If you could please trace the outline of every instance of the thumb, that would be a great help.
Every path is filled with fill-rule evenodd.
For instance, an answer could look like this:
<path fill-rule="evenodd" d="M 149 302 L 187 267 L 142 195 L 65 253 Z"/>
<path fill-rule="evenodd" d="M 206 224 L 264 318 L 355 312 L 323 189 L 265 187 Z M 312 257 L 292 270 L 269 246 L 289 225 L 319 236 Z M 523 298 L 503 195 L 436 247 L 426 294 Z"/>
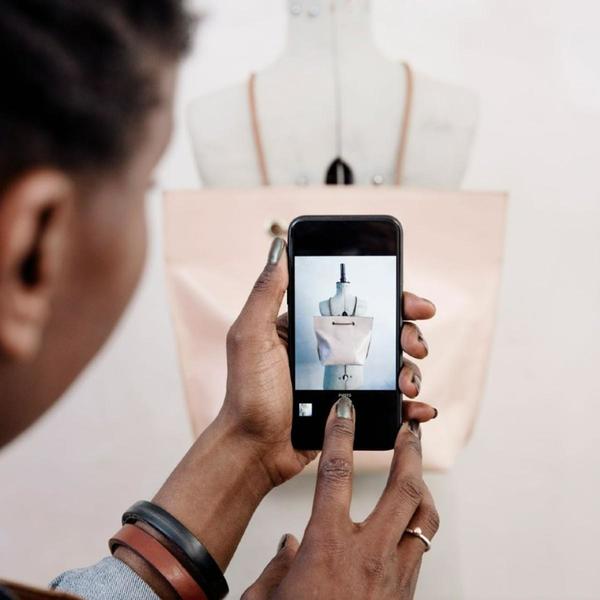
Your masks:
<path fill-rule="evenodd" d="M 285 534 L 282 538 L 278 546 L 278 551 L 274 558 L 270 561 L 254 584 L 242 595 L 241 600 L 268 600 L 276 590 L 289 571 L 298 550 L 299 544 L 298 540 L 291 534 Z"/>
<path fill-rule="evenodd" d="M 275 238 L 271 244 L 266 265 L 257 280 L 238 319 L 238 326 L 247 325 L 256 331 L 256 324 L 270 324 L 275 325 L 284 295 L 288 285 L 288 275 L 286 249 L 286 242 L 280 238 Z"/>

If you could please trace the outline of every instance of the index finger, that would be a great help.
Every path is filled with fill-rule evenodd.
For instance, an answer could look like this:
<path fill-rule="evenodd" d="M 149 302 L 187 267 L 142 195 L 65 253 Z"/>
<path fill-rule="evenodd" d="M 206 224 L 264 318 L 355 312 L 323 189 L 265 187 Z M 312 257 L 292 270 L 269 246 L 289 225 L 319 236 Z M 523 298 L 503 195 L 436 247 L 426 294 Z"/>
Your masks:
<path fill-rule="evenodd" d="M 436 312 L 436 307 L 432 302 L 424 298 L 418 296 L 410 292 L 404 292 L 402 300 L 403 304 L 403 317 L 407 320 L 424 320 L 432 318 Z"/>
<path fill-rule="evenodd" d="M 352 401 L 343 396 L 332 408 L 326 426 L 322 453 L 319 463 L 316 488 L 311 521 L 316 520 L 325 523 L 333 521 L 338 523 L 340 519 L 349 519 L 349 514 L 352 492 L 353 456 L 353 449 L 355 426 L 355 414 Z"/>

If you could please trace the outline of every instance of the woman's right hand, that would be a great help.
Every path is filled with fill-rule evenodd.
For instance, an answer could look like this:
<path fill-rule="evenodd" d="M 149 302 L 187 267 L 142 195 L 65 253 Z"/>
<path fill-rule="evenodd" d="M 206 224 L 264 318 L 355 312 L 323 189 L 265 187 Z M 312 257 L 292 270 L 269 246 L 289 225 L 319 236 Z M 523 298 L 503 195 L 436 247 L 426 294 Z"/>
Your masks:
<path fill-rule="evenodd" d="M 432 497 L 423 480 L 419 423 L 413 421 L 404 423 L 398 434 L 388 482 L 382 495 L 369 517 L 361 523 L 353 523 L 349 513 L 352 493 L 353 447 L 355 416 L 351 401 L 343 399 L 334 405 L 327 423 L 324 445 L 320 461 L 312 514 L 301 545 L 290 535 L 285 536 L 277 554 L 258 579 L 243 595 L 242 600 L 352 599 L 405 600 L 413 598 L 425 544 L 421 539 L 406 533 L 406 529 L 421 528 L 423 534 L 431 540 L 438 529 L 439 519 Z"/>

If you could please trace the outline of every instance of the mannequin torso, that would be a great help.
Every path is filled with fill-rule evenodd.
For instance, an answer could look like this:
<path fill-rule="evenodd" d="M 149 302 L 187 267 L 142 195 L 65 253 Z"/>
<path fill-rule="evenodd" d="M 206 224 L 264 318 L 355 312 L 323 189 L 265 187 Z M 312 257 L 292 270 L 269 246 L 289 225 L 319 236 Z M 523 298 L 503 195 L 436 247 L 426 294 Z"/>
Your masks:
<path fill-rule="evenodd" d="M 340 138 L 343 158 L 353 168 L 355 184 L 393 183 L 396 157 L 405 104 L 406 80 L 401 62 L 384 58 L 373 43 L 370 32 L 370 9 L 368 0 L 312 0 L 309 7 L 293 0 L 289 6 L 291 13 L 287 49 L 273 64 L 256 75 L 257 110 L 271 185 L 323 184 L 326 169 L 337 155 L 338 147 L 335 125 L 338 112 L 336 101 L 336 78 L 339 83 Z M 435 81 L 416 72 L 402 185 L 453 189 L 459 187 L 466 167 L 476 122 L 477 100 L 475 94 L 461 88 Z M 261 182 L 251 127 L 247 81 L 196 99 L 189 108 L 189 120 L 197 166 L 205 186 L 258 186 Z"/>
<path fill-rule="evenodd" d="M 336 295 L 318 303 L 321 316 L 366 316 L 367 304 L 365 300 L 358 298 L 350 292 L 350 283 L 336 282 Z M 359 389 L 363 383 L 363 367 L 354 365 L 345 365 L 341 366 L 324 366 L 323 388 L 341 390 Z"/>

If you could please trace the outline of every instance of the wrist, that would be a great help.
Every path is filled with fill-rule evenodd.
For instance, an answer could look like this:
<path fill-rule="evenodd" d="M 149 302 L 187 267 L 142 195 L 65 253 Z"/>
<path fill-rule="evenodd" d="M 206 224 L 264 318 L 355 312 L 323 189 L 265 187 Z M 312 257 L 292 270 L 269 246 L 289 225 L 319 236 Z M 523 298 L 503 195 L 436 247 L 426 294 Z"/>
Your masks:
<path fill-rule="evenodd" d="M 278 484 L 271 471 L 269 462 L 270 452 L 266 444 L 240 426 L 237 420 L 230 418 L 228 414 L 222 410 L 208 428 L 218 443 L 221 450 L 228 463 L 239 465 L 240 469 L 245 475 L 245 479 L 250 489 L 257 499 L 261 500 Z"/>
<path fill-rule="evenodd" d="M 269 418 L 259 419 L 252 419 L 253 423 L 249 424 L 240 419 L 239 412 L 235 402 L 231 402 L 226 398 L 222 408 L 217 418 L 212 424 L 227 433 L 231 438 L 236 440 L 236 444 L 244 448 L 244 456 L 253 456 L 251 469 L 264 484 L 265 494 L 273 488 L 278 486 L 297 475 L 311 459 L 294 452 L 291 446 L 290 429 L 280 425 L 274 425 Z"/>
<path fill-rule="evenodd" d="M 175 591 L 163 576 L 151 566 L 142 558 L 125 546 L 120 546 L 115 551 L 113 556 L 124 563 L 149 585 L 159 598 L 163 600 L 177 600 L 178 596 Z"/>
<path fill-rule="evenodd" d="M 200 436 L 155 497 L 153 501 L 171 514 L 189 529 L 203 544 L 224 572 L 256 507 L 273 486 L 272 481 L 262 462 L 257 446 L 231 423 L 220 415 Z"/>

